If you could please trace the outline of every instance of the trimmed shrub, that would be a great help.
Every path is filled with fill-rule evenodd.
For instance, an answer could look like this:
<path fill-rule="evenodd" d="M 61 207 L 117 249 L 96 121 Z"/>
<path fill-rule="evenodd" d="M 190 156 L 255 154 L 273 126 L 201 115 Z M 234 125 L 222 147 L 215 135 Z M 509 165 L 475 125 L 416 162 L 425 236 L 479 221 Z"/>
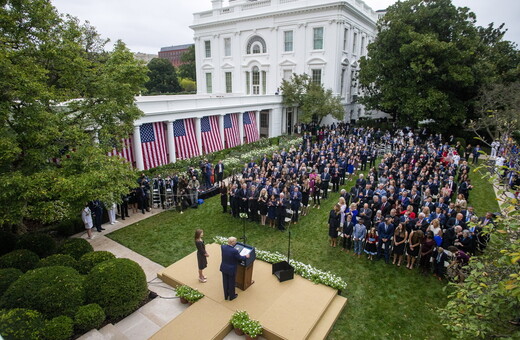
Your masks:
<path fill-rule="evenodd" d="M 79 218 L 73 218 L 75 219 L 66 220 L 59 223 L 56 227 L 56 231 L 57 231 L 59 235 L 67 237 L 74 235 L 81 232 L 85 230 L 84 225 L 81 219 Z"/>
<path fill-rule="evenodd" d="M 32 251 L 42 258 L 49 256 L 55 253 L 57 246 L 55 240 L 50 236 L 46 234 L 38 233 L 31 234 L 25 234 L 20 237 L 17 243 L 17 249 L 27 249 Z"/>
<path fill-rule="evenodd" d="M 17 237 L 17 236 L 9 232 L 4 231 L 0 229 L 0 256 L 8 253 L 16 249 Z"/>
<path fill-rule="evenodd" d="M 9 310 L 0 310 L 0 332 L 3 337 L 7 339 L 18 340 L 34 340 L 41 339 L 41 333 L 45 323 L 43 316 L 38 311 L 20 308 L 16 308 Z"/>
<path fill-rule="evenodd" d="M 79 260 L 78 269 L 81 274 L 88 274 L 91 270 L 95 266 L 100 263 L 105 261 L 115 259 L 115 255 L 110 252 L 106 251 L 96 251 L 84 254 Z"/>
<path fill-rule="evenodd" d="M 84 278 L 75 270 L 69 267 L 59 266 L 53 266 L 32 270 L 23 275 L 9 287 L 0 300 L 0 307 L 7 308 L 14 308 L 19 307 L 33 309 L 39 311 L 48 317 L 55 317 L 61 315 L 74 316 L 79 306 L 83 305 L 85 300 Z"/>
<path fill-rule="evenodd" d="M 70 255 L 77 260 L 78 260 L 85 254 L 93 251 L 93 247 L 91 246 L 89 242 L 84 239 L 78 238 L 72 238 L 67 240 L 63 243 L 59 249 L 58 253 Z"/>
<path fill-rule="evenodd" d="M 92 329 L 96 329 L 100 327 L 104 321 L 106 317 L 104 310 L 99 305 L 94 303 L 95 304 L 90 304 L 79 307 L 79 308 L 75 315 L 74 322 L 75 326 L 77 330 L 82 332 L 86 332 Z"/>
<path fill-rule="evenodd" d="M 0 297 L 1 297 L 11 284 L 16 281 L 19 277 L 23 275 L 23 273 L 21 270 L 14 268 L 6 268 L 4 269 L 0 269 Z"/>
<path fill-rule="evenodd" d="M 64 316 L 63 315 L 54 318 L 46 322 L 42 333 L 45 339 L 52 340 L 65 340 L 70 338 L 74 334 L 73 321 L 70 317 Z"/>
<path fill-rule="evenodd" d="M 141 267 L 135 262 L 131 260 L 123 258 L 119 258 L 100 263 L 93 268 L 88 275 L 85 284 L 85 289 L 88 293 L 88 302 L 98 304 L 102 307 L 109 318 L 114 318 L 123 317 L 133 312 L 144 299 L 148 293 L 146 277 Z"/>
<path fill-rule="evenodd" d="M 39 261 L 38 255 L 31 251 L 26 249 L 19 249 L 11 252 L 0 257 L 0 268 L 16 268 L 24 272 L 35 268 Z"/>
<path fill-rule="evenodd" d="M 42 259 L 41 259 L 37 266 L 38 268 L 54 266 L 61 266 L 70 267 L 76 269 L 77 269 L 78 265 L 78 261 L 71 256 L 70 255 L 62 254 L 55 254 Z"/>

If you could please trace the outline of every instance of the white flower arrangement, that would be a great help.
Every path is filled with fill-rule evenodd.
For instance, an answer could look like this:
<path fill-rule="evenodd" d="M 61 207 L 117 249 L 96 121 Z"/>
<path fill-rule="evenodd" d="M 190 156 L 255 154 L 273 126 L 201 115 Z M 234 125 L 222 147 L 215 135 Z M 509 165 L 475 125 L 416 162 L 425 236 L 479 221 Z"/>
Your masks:
<path fill-rule="evenodd" d="M 346 289 L 347 283 L 340 277 L 329 272 L 320 270 L 310 265 L 297 261 L 291 259 L 289 262 L 291 266 L 293 266 L 295 273 L 317 284 L 323 284 L 335 289 L 340 290 Z M 277 252 L 272 252 L 256 249 L 256 258 L 269 263 L 275 263 L 283 261 L 287 261 L 287 257 Z M 222 244 L 227 244 L 227 238 L 220 236 L 216 236 L 213 238 L 215 243 Z"/>

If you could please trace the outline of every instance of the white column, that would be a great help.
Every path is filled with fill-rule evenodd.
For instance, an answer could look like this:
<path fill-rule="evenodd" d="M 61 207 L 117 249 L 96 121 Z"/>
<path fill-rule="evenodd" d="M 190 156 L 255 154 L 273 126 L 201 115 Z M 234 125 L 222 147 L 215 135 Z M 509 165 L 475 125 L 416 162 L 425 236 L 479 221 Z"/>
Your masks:
<path fill-rule="evenodd" d="M 195 122 L 195 130 L 197 143 L 198 145 L 199 155 L 202 155 L 202 147 L 201 128 L 201 118 L 194 118 Z"/>
<path fill-rule="evenodd" d="M 244 144 L 244 135 L 243 118 L 243 114 L 241 111 L 239 114 L 238 112 L 238 117 L 239 133 L 240 145 Z"/>
<path fill-rule="evenodd" d="M 140 129 L 140 125 L 135 125 L 134 128 L 133 138 L 134 146 L 134 155 L 136 162 L 136 168 L 139 170 L 144 170 L 144 162 L 143 158 L 141 142 Z"/>
<path fill-rule="evenodd" d="M 176 161 L 175 141 L 174 136 L 173 125 L 174 121 L 168 121 L 167 124 L 167 138 L 168 144 L 169 158 L 169 162 L 171 163 L 175 163 Z"/>
<path fill-rule="evenodd" d="M 269 137 L 273 137 L 280 136 L 282 133 L 285 121 L 284 117 L 285 115 L 285 111 L 282 106 L 275 106 L 277 107 L 273 107 L 270 111 L 269 120 Z"/>
<path fill-rule="evenodd" d="M 219 115 L 219 127 L 220 135 L 221 139 L 222 147 L 225 148 L 225 143 L 224 126 L 224 115 Z"/>
<path fill-rule="evenodd" d="M 255 112 L 255 116 L 257 127 L 259 137 L 260 135 L 260 111 L 258 110 L 256 111 Z"/>
<path fill-rule="evenodd" d="M 292 128 L 293 134 L 296 134 L 297 132 L 294 128 L 294 127 L 297 123 L 298 112 L 298 108 L 296 106 L 293 111 L 293 117 L 292 122 L 293 120 L 293 124 Z"/>

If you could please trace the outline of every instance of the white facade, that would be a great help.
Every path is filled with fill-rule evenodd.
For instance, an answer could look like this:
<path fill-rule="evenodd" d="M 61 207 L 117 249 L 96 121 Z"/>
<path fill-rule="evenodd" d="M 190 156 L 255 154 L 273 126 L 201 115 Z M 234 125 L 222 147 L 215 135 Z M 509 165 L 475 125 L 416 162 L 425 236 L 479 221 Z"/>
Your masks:
<path fill-rule="evenodd" d="M 163 121 L 168 125 L 168 157 L 171 162 L 175 161 L 174 141 L 171 132 L 173 121 L 188 118 L 195 118 L 200 150 L 200 117 L 219 115 L 221 131 L 224 114 L 255 111 L 260 135 L 270 137 L 287 133 L 299 120 L 295 109 L 282 107 L 282 97 L 278 92 L 283 79 L 289 79 L 293 73 L 299 74 L 306 73 L 316 82 L 321 82 L 325 88 L 340 96 L 345 107 L 345 120 L 358 119 L 365 115 L 364 108 L 355 102 L 358 94 L 357 74 L 359 58 L 366 55 L 366 47 L 374 39 L 378 14 L 360 0 L 230 0 L 225 8 L 222 0 L 212 0 L 212 9 L 204 12 L 195 13 L 193 25 L 197 68 L 197 95 L 177 96 L 159 96 L 137 97 L 137 105 L 146 114 L 137 121 L 134 135 L 138 133 L 140 124 Z M 139 140 L 134 138 L 137 168 L 142 168 L 142 156 Z M 333 118 L 324 120 L 325 125 L 332 123 Z"/>
<path fill-rule="evenodd" d="M 346 119 L 356 119 L 364 114 L 363 107 L 353 103 L 358 93 L 358 85 L 355 79 L 358 68 L 358 59 L 366 54 L 366 46 L 374 39 L 378 14 L 361 1 L 355 0 L 344 1 L 324 0 L 263 0 L 259 1 L 237 0 L 229 0 L 229 6 L 223 7 L 222 0 L 212 0 L 213 10 L 196 13 L 193 26 L 196 52 L 198 93 L 226 95 L 228 93 L 243 95 L 259 95 L 276 93 L 283 79 L 288 79 L 292 73 L 307 74 L 341 97 L 347 114 Z"/>

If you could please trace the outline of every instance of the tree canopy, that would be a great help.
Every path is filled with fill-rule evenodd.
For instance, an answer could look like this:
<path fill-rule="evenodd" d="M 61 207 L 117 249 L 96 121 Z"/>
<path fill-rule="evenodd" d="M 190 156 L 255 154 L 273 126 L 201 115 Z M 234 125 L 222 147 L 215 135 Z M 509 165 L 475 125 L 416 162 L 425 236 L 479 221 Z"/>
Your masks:
<path fill-rule="evenodd" d="M 305 123 L 316 121 L 320 123 L 323 118 L 329 114 L 333 117 L 339 120 L 343 120 L 345 112 L 344 108 L 339 97 L 334 95 L 330 89 L 325 90 L 322 84 L 318 84 L 312 81 L 307 74 L 298 75 L 294 73 L 290 81 L 284 80 L 282 82 L 281 88 L 283 99 L 283 105 L 290 107 L 298 107 L 301 112 L 299 120 Z"/>
<path fill-rule="evenodd" d="M 157 58 L 153 58 L 147 65 L 149 70 L 148 73 L 149 80 L 146 82 L 145 86 L 149 94 L 150 93 L 175 93 L 181 91 L 181 87 L 178 80 L 176 71 L 175 67 L 171 64 L 169 60 L 165 59 Z"/>
<path fill-rule="evenodd" d="M 106 156 L 108 152 L 133 130 L 133 121 L 142 114 L 135 104 L 135 96 L 141 90 L 146 79 L 146 67 L 139 63 L 120 40 L 109 53 L 103 50 L 106 43 L 89 23 L 81 24 L 76 18 L 60 15 L 48 0 L 4 1 L 0 9 L 0 107 L 0 188 L 0 228 L 23 229 L 27 221 L 48 223 L 79 215 L 82 206 L 89 200 L 99 199 L 107 203 L 116 202 L 135 180 L 133 170 L 119 158 Z"/>
<path fill-rule="evenodd" d="M 196 82 L 196 72 L 195 49 L 195 45 L 191 45 L 185 53 L 182 54 L 181 59 L 182 63 L 179 67 L 179 73 L 180 77 L 190 79 Z"/>
<path fill-rule="evenodd" d="M 377 109 L 391 114 L 400 121 L 410 124 L 429 119 L 441 122 L 443 126 L 460 126 L 465 119 L 473 117 L 473 104 L 482 86 L 502 75 L 509 74 L 511 67 L 519 67 L 511 59 L 511 44 L 502 43 L 503 31 L 492 27 L 480 28 L 475 25 L 476 17 L 468 8 L 459 8 L 453 5 L 451 0 L 409 0 L 398 2 L 388 8 L 387 12 L 377 24 L 378 34 L 373 43 L 368 46 L 368 56 L 361 59 L 359 77 L 364 94 L 360 101 L 370 109 Z"/>

